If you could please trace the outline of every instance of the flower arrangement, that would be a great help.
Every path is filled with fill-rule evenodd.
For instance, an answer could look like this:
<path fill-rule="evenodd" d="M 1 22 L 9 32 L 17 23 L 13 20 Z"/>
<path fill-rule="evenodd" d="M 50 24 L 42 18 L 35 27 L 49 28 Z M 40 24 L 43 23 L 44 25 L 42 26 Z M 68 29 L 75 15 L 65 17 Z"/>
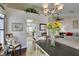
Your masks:
<path fill-rule="evenodd" d="M 60 21 L 56 21 L 52 22 L 53 23 L 49 22 L 47 24 L 47 28 L 52 30 L 52 32 L 53 32 L 57 31 L 61 29 L 62 25 Z"/>
<path fill-rule="evenodd" d="M 49 36 L 50 34 L 51 40 L 51 46 L 54 47 L 55 47 L 55 41 L 54 43 L 56 33 L 61 29 L 62 25 L 62 23 L 58 20 L 57 20 L 53 22 L 48 22 L 47 24 L 47 28 L 50 33 Z"/>

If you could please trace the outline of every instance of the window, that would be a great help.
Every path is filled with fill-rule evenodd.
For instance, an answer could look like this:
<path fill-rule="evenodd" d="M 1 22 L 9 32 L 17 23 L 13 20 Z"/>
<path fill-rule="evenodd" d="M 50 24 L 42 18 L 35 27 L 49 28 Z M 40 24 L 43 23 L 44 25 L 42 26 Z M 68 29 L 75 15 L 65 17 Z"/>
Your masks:
<path fill-rule="evenodd" d="M 33 26 L 32 25 L 34 24 L 30 23 L 27 23 L 27 32 L 32 32 L 33 30 Z"/>
<path fill-rule="evenodd" d="M 31 19 L 27 20 L 26 19 L 27 25 L 27 29 L 26 27 L 27 31 L 28 32 L 32 32 L 33 30 L 33 25 L 32 27 L 33 23 L 33 20 L 29 20 Z"/>
<path fill-rule="evenodd" d="M 5 13 L 5 8 L 4 4 L 0 4 L 0 44 L 1 42 L 3 46 L 4 43 L 6 43 L 5 38 L 4 34 L 5 35 L 4 25 Z"/>
<path fill-rule="evenodd" d="M 2 42 L 4 39 L 4 20 L 2 19 L 0 19 L 0 43 L 4 43 Z"/>
<path fill-rule="evenodd" d="M 73 27 L 74 29 L 78 29 L 78 20 L 73 20 Z"/>

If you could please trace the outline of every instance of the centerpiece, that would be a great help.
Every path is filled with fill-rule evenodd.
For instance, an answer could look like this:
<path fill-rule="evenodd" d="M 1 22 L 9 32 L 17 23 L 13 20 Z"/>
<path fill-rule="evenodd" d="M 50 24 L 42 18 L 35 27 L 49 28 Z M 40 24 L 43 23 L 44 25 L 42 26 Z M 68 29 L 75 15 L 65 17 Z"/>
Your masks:
<path fill-rule="evenodd" d="M 56 19 L 58 20 L 56 20 L 53 22 L 48 22 L 47 25 L 48 33 L 50 37 L 51 41 L 51 46 L 55 47 L 55 41 L 54 43 L 55 39 L 55 35 L 58 33 L 62 26 L 62 22 L 61 24 L 60 20 Z"/>

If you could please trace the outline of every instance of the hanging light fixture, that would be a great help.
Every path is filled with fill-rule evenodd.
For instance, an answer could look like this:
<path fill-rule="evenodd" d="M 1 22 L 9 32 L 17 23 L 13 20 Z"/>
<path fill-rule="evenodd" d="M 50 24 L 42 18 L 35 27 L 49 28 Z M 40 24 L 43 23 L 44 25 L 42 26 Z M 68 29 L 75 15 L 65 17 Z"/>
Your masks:
<path fill-rule="evenodd" d="M 58 10 L 62 10 L 64 6 L 63 4 L 55 4 L 55 5 Z"/>
<path fill-rule="evenodd" d="M 54 3 L 55 6 L 59 5 L 61 3 Z"/>
<path fill-rule="evenodd" d="M 57 14 L 63 10 L 64 5 L 60 3 L 56 3 L 54 4 L 52 9 L 50 9 L 48 8 L 48 4 L 46 3 L 44 4 L 43 5 L 43 10 L 45 15 L 51 14 L 54 15 L 52 14 Z"/>
<path fill-rule="evenodd" d="M 48 8 L 48 3 L 44 3 L 43 6 L 43 8 Z"/>
<path fill-rule="evenodd" d="M 48 9 L 48 3 L 44 3 L 43 5 L 43 9 L 45 16 L 47 14 L 49 10 Z"/>

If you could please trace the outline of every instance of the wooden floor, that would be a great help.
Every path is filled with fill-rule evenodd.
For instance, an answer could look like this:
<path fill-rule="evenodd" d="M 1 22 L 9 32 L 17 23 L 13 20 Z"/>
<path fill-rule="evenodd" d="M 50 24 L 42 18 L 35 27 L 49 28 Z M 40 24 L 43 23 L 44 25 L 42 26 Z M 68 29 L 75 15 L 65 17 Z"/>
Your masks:
<path fill-rule="evenodd" d="M 21 55 L 20 54 L 20 50 L 17 50 L 15 55 L 14 56 L 26 56 L 26 48 L 22 48 L 24 49 L 21 49 Z"/>

